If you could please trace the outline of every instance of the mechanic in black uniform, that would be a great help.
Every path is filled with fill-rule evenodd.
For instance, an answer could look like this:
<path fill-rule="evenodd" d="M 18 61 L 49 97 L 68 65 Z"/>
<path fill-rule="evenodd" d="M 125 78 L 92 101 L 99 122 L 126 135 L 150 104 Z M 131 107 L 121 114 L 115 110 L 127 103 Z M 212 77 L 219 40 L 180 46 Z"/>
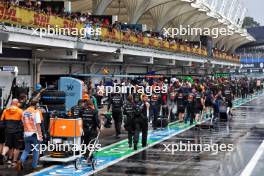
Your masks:
<path fill-rule="evenodd" d="M 206 118 L 209 118 L 210 117 L 211 119 L 214 113 L 213 111 L 214 103 L 214 95 L 211 89 L 209 88 L 208 88 L 205 93 L 205 104 Z M 214 91 L 217 92 L 217 90 Z"/>
<path fill-rule="evenodd" d="M 177 105 L 177 109 L 178 113 L 177 111 L 178 114 L 179 122 L 182 123 L 184 118 L 186 104 L 185 97 L 183 95 L 182 91 L 179 91 L 179 94 L 176 96 L 175 101 Z"/>
<path fill-rule="evenodd" d="M 141 102 L 141 95 L 137 92 L 133 94 L 133 99 L 135 104 L 137 104 Z"/>
<path fill-rule="evenodd" d="M 228 114 L 232 116 L 232 114 L 231 110 L 233 106 L 232 99 L 233 101 L 233 96 L 231 90 L 232 89 L 228 86 L 225 86 L 224 94 L 225 100 L 227 103 L 228 110 Z"/>
<path fill-rule="evenodd" d="M 112 105 L 112 115 L 114 120 L 116 133 L 116 138 L 119 138 L 119 136 L 121 133 L 122 117 L 122 110 L 123 102 L 122 98 L 120 94 L 115 93 L 110 99 L 108 106 L 108 113 Z"/>
<path fill-rule="evenodd" d="M 134 124 L 135 128 L 134 139 L 134 150 L 137 150 L 137 146 L 139 138 L 139 133 L 142 132 L 142 147 L 146 147 L 147 145 L 148 124 L 149 109 L 150 105 L 148 102 L 148 98 L 147 95 L 142 95 L 142 103 L 137 105 L 135 109 L 134 116 Z"/>
<path fill-rule="evenodd" d="M 80 118 L 80 113 L 83 108 L 84 108 L 84 104 L 83 100 L 80 99 L 77 104 L 78 105 L 73 106 L 71 109 L 71 117 L 74 118 Z"/>
<path fill-rule="evenodd" d="M 91 140 L 95 139 L 96 138 L 101 127 L 101 125 L 100 120 L 99 120 L 97 111 L 95 109 L 93 102 L 90 100 L 86 100 L 85 106 L 80 110 L 80 117 L 82 118 L 83 124 L 83 133 L 84 133 L 83 137 L 83 141 L 86 146 L 88 146 Z M 89 151 L 86 151 L 85 156 L 86 158 L 89 154 Z M 87 158 L 90 159 L 92 158 Z"/>
<path fill-rule="evenodd" d="M 190 125 L 194 124 L 193 123 L 193 120 L 195 117 L 196 103 L 194 99 L 194 95 L 193 94 L 189 94 L 188 99 L 187 97 L 186 108 L 186 114 L 185 123 L 187 123 L 190 119 Z"/>
<path fill-rule="evenodd" d="M 128 132 L 128 140 L 129 148 L 133 147 L 132 146 L 133 138 L 135 130 L 134 118 L 134 114 L 135 106 L 133 102 L 133 98 L 132 95 L 130 95 L 127 97 L 127 101 L 124 106 L 123 110 L 123 114 L 126 115 L 125 128 Z"/>
<path fill-rule="evenodd" d="M 248 87 L 247 84 L 246 80 L 242 80 L 241 85 L 241 94 L 243 99 L 247 98 Z"/>
<path fill-rule="evenodd" d="M 196 105 L 195 108 L 196 117 L 195 115 L 196 122 L 202 121 L 203 120 L 203 116 L 204 102 L 204 98 L 202 92 L 197 92 L 195 96 Z"/>
<path fill-rule="evenodd" d="M 150 104 L 150 110 L 153 117 L 152 125 L 154 130 L 156 129 L 157 123 L 156 125 L 157 121 L 158 117 L 159 117 L 161 105 L 161 97 L 157 95 L 153 94 L 151 97 Z"/>

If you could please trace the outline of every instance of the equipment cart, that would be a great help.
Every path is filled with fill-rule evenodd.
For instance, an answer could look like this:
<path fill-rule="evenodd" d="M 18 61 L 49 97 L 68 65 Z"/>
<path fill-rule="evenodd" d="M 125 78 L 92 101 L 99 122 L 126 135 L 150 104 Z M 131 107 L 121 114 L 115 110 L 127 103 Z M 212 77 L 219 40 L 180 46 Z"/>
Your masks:
<path fill-rule="evenodd" d="M 41 157 L 40 159 L 44 164 L 50 162 L 54 162 L 67 163 L 74 162 L 76 170 L 77 169 L 79 169 L 81 164 L 82 156 L 80 150 L 81 152 L 81 147 L 82 125 L 82 119 L 80 118 L 74 119 L 53 117 L 55 118 L 50 118 L 49 129 L 50 129 L 49 134 L 50 132 L 50 140 L 51 142 L 47 144 L 55 146 L 55 150 L 52 146 L 53 151 L 48 151 L 48 155 Z M 78 148 L 73 148 L 76 147 Z"/>

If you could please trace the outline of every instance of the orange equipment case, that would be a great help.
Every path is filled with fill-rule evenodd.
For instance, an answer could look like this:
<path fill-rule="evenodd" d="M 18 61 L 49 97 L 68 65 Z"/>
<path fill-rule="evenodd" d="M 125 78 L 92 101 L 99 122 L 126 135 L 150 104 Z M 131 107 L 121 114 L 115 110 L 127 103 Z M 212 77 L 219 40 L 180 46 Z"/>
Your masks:
<path fill-rule="evenodd" d="M 50 131 L 50 136 L 53 137 L 78 137 L 82 136 L 82 119 L 73 119 L 55 118 L 50 118 L 50 123 L 49 127 Z"/>

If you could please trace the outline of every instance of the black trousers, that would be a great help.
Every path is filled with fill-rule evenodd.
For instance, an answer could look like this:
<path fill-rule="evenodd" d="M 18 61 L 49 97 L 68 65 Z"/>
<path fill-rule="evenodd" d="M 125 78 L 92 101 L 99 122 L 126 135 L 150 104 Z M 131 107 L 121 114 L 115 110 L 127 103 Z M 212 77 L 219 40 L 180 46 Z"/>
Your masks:
<path fill-rule="evenodd" d="M 187 112 L 185 120 L 185 122 L 186 124 L 189 120 L 190 122 L 191 126 L 193 123 L 194 117 L 195 119 L 195 113 L 193 112 Z"/>
<path fill-rule="evenodd" d="M 120 135 L 121 133 L 122 118 L 122 112 L 120 111 L 115 111 L 113 110 L 112 114 L 114 121 L 115 127 L 116 135 Z"/>
<path fill-rule="evenodd" d="M 134 122 L 134 118 L 130 117 L 127 117 L 127 121 L 125 125 L 126 127 L 127 132 L 128 130 L 128 144 L 131 145 L 132 145 L 134 136 L 135 127 Z"/>
<path fill-rule="evenodd" d="M 132 145 L 133 141 L 134 141 L 134 137 L 135 131 L 129 130 L 128 131 L 128 144 L 131 145 Z"/>
<path fill-rule="evenodd" d="M 101 105 L 103 96 L 99 96 L 99 95 L 96 97 L 97 101 L 97 106 L 100 107 Z"/>
<path fill-rule="evenodd" d="M 152 110 L 153 114 L 153 118 L 152 125 L 154 127 L 156 127 L 157 120 L 159 116 L 160 111 L 160 107 L 153 107 Z"/>
<path fill-rule="evenodd" d="M 82 136 L 82 141 L 87 147 L 91 141 L 91 144 L 94 144 L 94 140 L 92 143 L 91 140 L 93 140 L 97 137 L 98 133 L 97 133 L 96 129 L 92 129 L 92 130 L 84 128 L 84 136 Z M 87 157 L 89 156 L 90 151 L 88 149 L 89 148 L 88 146 L 86 151 L 86 152 L 84 156 Z"/>
<path fill-rule="evenodd" d="M 134 144 L 136 147 L 139 141 L 139 135 L 141 131 L 142 135 L 142 146 L 146 146 L 147 144 L 148 127 L 148 119 L 146 118 L 142 118 L 140 119 L 135 119 L 135 124 L 134 122 L 135 128 L 134 137 L 133 142 L 134 140 Z"/>

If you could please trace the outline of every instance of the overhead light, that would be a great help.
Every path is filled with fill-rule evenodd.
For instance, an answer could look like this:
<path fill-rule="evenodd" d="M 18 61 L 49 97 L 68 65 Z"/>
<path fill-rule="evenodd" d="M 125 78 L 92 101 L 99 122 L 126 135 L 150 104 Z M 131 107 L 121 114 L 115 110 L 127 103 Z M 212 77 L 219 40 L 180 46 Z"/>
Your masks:
<path fill-rule="evenodd" d="M 96 56 L 94 57 L 100 56 L 96 53 L 93 53 L 92 56 Z"/>
<path fill-rule="evenodd" d="M 35 49 L 38 51 L 43 52 L 47 50 L 41 49 Z"/>
<path fill-rule="evenodd" d="M 14 46 L 10 48 L 14 49 L 22 49 L 20 47 Z"/>

